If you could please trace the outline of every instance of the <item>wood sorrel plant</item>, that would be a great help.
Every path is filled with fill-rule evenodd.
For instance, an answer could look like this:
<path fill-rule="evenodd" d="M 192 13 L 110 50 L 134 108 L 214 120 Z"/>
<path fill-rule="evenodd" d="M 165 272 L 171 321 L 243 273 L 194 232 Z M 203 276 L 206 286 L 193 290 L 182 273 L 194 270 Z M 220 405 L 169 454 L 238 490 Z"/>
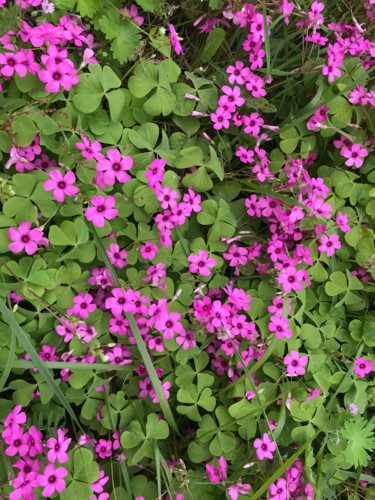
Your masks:
<path fill-rule="evenodd" d="M 1 6 L 0 97 L 0 267 L 1 338 L 0 343 L 1 497 L 11 499 L 64 498 L 112 500 L 287 498 L 369 498 L 374 495 L 373 438 L 375 316 L 373 312 L 375 265 L 374 230 L 375 203 L 374 124 L 375 111 L 373 1 L 359 2 L 349 10 L 344 2 L 192 2 L 80 0 L 2 0 Z"/>

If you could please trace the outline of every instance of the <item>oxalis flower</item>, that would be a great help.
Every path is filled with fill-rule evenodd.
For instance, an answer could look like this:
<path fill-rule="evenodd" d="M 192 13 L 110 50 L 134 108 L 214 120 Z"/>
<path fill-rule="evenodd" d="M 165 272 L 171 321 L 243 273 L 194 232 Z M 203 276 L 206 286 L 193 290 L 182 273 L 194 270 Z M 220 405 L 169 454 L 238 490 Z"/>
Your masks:
<path fill-rule="evenodd" d="M 66 196 L 71 197 L 76 195 L 79 191 L 78 187 L 73 185 L 76 180 L 75 174 L 71 170 L 64 175 L 58 170 L 56 169 L 50 171 L 49 174 L 50 179 L 44 182 L 43 188 L 45 191 L 49 191 L 53 190 L 53 196 L 56 201 L 60 202 L 64 202 Z"/>
<path fill-rule="evenodd" d="M 45 487 L 42 492 L 42 497 L 51 497 L 56 491 L 60 493 L 66 488 L 66 484 L 63 478 L 68 475 L 68 471 L 63 467 L 58 467 L 56 470 L 53 464 L 50 464 L 45 467 L 43 475 L 37 475 L 37 482 L 39 486 L 43 486 Z"/>
<path fill-rule="evenodd" d="M 106 200 L 102 195 L 98 195 L 90 198 L 90 203 L 95 206 L 86 209 L 86 219 L 92 222 L 95 226 L 100 227 L 104 227 L 106 219 L 111 220 L 115 218 L 118 214 L 118 210 L 114 208 L 116 202 L 114 196 L 108 196 Z"/>
<path fill-rule="evenodd" d="M 276 443 L 271 440 L 267 433 L 264 433 L 262 439 L 255 439 L 254 443 L 254 447 L 256 450 L 256 454 L 259 460 L 262 460 L 266 458 L 272 460 L 273 458 L 273 454 L 272 454 L 276 449 Z"/>
<path fill-rule="evenodd" d="M 304 375 L 306 372 L 305 368 L 308 363 L 308 356 L 300 356 L 299 352 L 295 350 L 292 350 L 289 355 L 285 356 L 284 363 L 287 367 L 287 375 L 292 377 L 293 376 Z"/>
<path fill-rule="evenodd" d="M 31 222 L 25 221 L 20 224 L 18 228 L 12 227 L 8 228 L 8 237 L 13 241 L 8 246 L 9 250 L 15 253 L 21 253 L 24 249 L 27 255 L 32 255 L 36 252 L 38 248 L 38 244 L 44 244 L 49 241 L 43 237 L 43 232 L 40 228 L 35 228 L 31 229 Z"/>
<path fill-rule="evenodd" d="M 202 276 L 209 276 L 211 273 L 210 268 L 213 268 L 216 264 L 216 260 L 213 258 L 209 258 L 209 254 L 203 250 L 198 250 L 198 256 L 193 254 L 188 256 L 187 260 L 192 264 L 189 267 L 189 271 L 192 273 L 198 273 Z"/>

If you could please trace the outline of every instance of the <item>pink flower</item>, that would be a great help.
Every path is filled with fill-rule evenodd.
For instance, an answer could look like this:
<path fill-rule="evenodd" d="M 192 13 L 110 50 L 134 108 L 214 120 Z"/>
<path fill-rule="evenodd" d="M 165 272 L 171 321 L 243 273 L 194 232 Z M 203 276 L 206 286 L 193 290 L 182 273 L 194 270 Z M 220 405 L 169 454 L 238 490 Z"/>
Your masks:
<path fill-rule="evenodd" d="M 170 43 L 174 49 L 175 53 L 178 55 L 183 54 L 183 50 L 179 40 L 179 38 L 177 34 L 173 24 L 168 24 L 169 29 L 170 33 Z"/>
<path fill-rule="evenodd" d="M 110 244 L 110 250 L 106 251 L 107 254 L 112 265 L 117 268 L 121 269 L 127 265 L 126 259 L 128 255 L 128 253 L 126 249 L 120 250 L 120 249 L 119 245 L 115 244 Z"/>
<path fill-rule="evenodd" d="M 355 362 L 354 369 L 353 367 L 354 372 L 358 377 L 363 378 L 374 370 L 374 362 L 371 360 L 361 357 L 355 360 Z"/>
<path fill-rule="evenodd" d="M 363 159 L 368 156 L 369 153 L 367 149 L 363 147 L 360 143 L 356 143 L 349 146 L 343 147 L 340 152 L 340 155 L 348 159 L 344 164 L 350 167 L 354 165 L 356 168 L 360 168 L 363 164 Z"/>
<path fill-rule="evenodd" d="M 140 249 L 141 254 L 142 258 L 146 259 L 153 260 L 158 252 L 158 246 L 154 244 L 151 242 L 147 242 L 146 244 L 141 246 Z"/>
<path fill-rule="evenodd" d="M 244 147 L 240 146 L 236 153 L 235 153 L 238 158 L 239 156 L 240 161 L 245 164 L 254 162 L 254 152 L 251 150 L 247 150 Z"/>
<path fill-rule="evenodd" d="M 260 132 L 260 127 L 264 124 L 264 120 L 261 118 L 257 112 L 255 112 L 250 114 L 250 116 L 244 116 L 244 122 L 245 126 L 244 131 L 247 134 L 254 136 L 258 136 Z"/>
<path fill-rule="evenodd" d="M 242 106 L 245 102 L 245 98 L 240 97 L 241 93 L 240 87 L 236 86 L 233 89 L 227 85 L 224 85 L 221 89 L 225 95 L 221 96 L 218 102 L 219 106 L 228 106 L 228 112 L 234 112 L 237 106 Z"/>
<path fill-rule="evenodd" d="M 183 350 L 188 350 L 188 349 L 196 347 L 196 343 L 194 335 L 194 332 L 191 330 L 186 330 L 188 331 L 183 330 L 175 339 L 177 344 L 181 346 Z"/>
<path fill-rule="evenodd" d="M 77 142 L 75 145 L 78 149 L 82 151 L 82 156 L 88 160 L 90 161 L 94 159 L 94 158 L 98 160 L 102 158 L 102 156 L 100 152 L 102 148 L 100 142 L 95 140 L 96 141 L 91 142 L 86 136 L 82 136 L 81 138 L 83 142 Z"/>
<path fill-rule="evenodd" d="M 112 456 L 112 443 L 110 440 L 106 441 L 105 439 L 99 439 L 99 441 L 96 447 L 95 446 L 95 450 L 99 457 L 100 458 L 104 459 Z"/>
<path fill-rule="evenodd" d="M 222 455 L 219 459 L 219 467 L 216 467 L 212 464 L 206 464 L 206 469 L 208 477 L 211 483 L 217 483 L 227 478 L 227 463 L 224 457 Z"/>
<path fill-rule="evenodd" d="M 106 154 L 110 160 L 105 159 L 104 156 L 98 160 L 97 166 L 97 170 L 101 172 L 105 172 L 103 177 L 105 182 L 111 186 L 115 184 L 116 180 L 121 183 L 128 183 L 131 179 L 130 175 L 126 171 L 131 169 L 133 165 L 133 159 L 129 156 L 121 156 L 120 151 L 113 149 L 109 149 Z"/>
<path fill-rule="evenodd" d="M 301 357 L 298 351 L 292 350 L 289 355 L 284 357 L 284 363 L 287 367 L 287 372 L 288 376 L 297 376 L 295 375 L 301 376 L 306 373 L 305 367 L 308 362 L 308 356 L 303 356 Z"/>
<path fill-rule="evenodd" d="M 216 113 L 211 113 L 210 118 L 211 116 L 211 120 L 214 124 L 213 128 L 216 130 L 219 130 L 224 127 L 225 129 L 229 128 L 230 124 L 229 120 L 231 117 L 231 113 L 227 111 L 224 108 L 220 107 L 216 110 Z"/>
<path fill-rule="evenodd" d="M 48 361 L 49 362 L 54 361 L 58 361 L 58 356 L 55 355 L 56 347 L 47 345 L 42 345 L 42 349 L 39 353 L 39 357 L 44 361 Z"/>
<path fill-rule="evenodd" d="M 49 450 L 47 454 L 48 461 L 53 464 L 56 460 L 60 463 L 64 463 L 68 461 L 69 457 L 66 452 L 67 452 L 69 445 L 71 441 L 71 438 L 65 438 L 66 431 L 60 429 L 57 430 L 58 438 L 48 438 L 46 445 Z"/>
<path fill-rule="evenodd" d="M 126 13 L 131 18 L 140 26 L 142 25 L 144 21 L 144 17 L 142 16 L 138 16 L 138 9 L 136 5 L 135 4 L 131 4 L 129 8 L 124 8 L 119 10 L 125 17 Z"/>
<path fill-rule="evenodd" d="M 42 432 L 38 430 L 35 426 L 31 426 L 29 429 L 28 434 L 28 442 L 29 448 L 28 455 L 33 458 L 34 457 L 38 454 L 42 453 L 43 451 L 43 445 L 42 440 L 43 436 Z"/>
<path fill-rule="evenodd" d="M 95 205 L 86 209 L 86 219 L 92 222 L 95 226 L 100 227 L 104 227 L 105 223 L 105 219 L 110 220 L 114 219 L 118 214 L 118 210 L 114 208 L 116 201 L 113 196 L 108 196 L 106 200 L 102 195 L 96 195 L 90 199 L 90 203 Z"/>
<path fill-rule="evenodd" d="M 310 395 L 306 398 L 306 402 L 308 402 L 314 399 L 320 395 L 320 391 L 321 392 L 319 388 L 315 388 L 315 389 L 311 391 Z"/>
<path fill-rule="evenodd" d="M 191 264 L 189 267 L 189 271 L 192 273 L 198 273 L 202 276 L 209 276 L 211 273 L 210 268 L 213 268 L 216 264 L 216 260 L 213 258 L 209 258 L 209 254 L 203 250 L 198 250 L 198 256 L 191 254 L 187 259 Z"/>
<path fill-rule="evenodd" d="M 234 84 L 235 83 L 239 85 L 243 85 L 246 81 L 246 77 L 250 72 L 249 68 L 244 66 L 244 63 L 240 61 L 236 61 L 235 66 L 229 66 L 227 67 L 226 72 L 230 75 L 228 79 L 228 80 L 230 84 Z"/>
<path fill-rule="evenodd" d="M 257 456 L 259 460 L 262 460 L 266 458 L 272 460 L 273 458 L 273 454 L 272 454 L 276 449 L 276 443 L 271 440 L 267 433 L 264 433 L 262 439 L 255 439 L 254 444 L 254 448 L 255 446 Z"/>
<path fill-rule="evenodd" d="M 46 69 L 39 70 L 38 75 L 39 79 L 46 84 L 45 89 L 49 92 L 53 93 L 58 92 L 63 88 L 69 91 L 73 85 L 79 83 L 79 78 L 74 67 L 73 63 L 68 59 L 59 64 L 56 64 L 52 61 L 48 61 L 46 65 Z"/>
<path fill-rule="evenodd" d="M 277 482 L 270 485 L 269 490 L 270 494 L 273 495 L 270 499 L 271 500 L 286 500 L 288 497 L 286 480 L 284 478 L 280 478 L 275 481 Z"/>
<path fill-rule="evenodd" d="M 111 314 L 116 317 L 122 316 L 122 312 L 128 312 L 133 313 L 135 308 L 134 301 L 134 291 L 130 289 L 125 292 L 122 288 L 114 288 L 112 291 L 112 297 L 107 298 L 105 302 L 105 307 L 111 310 Z"/>
<path fill-rule="evenodd" d="M 25 64 L 26 60 L 25 54 L 22 52 L 13 53 L 11 52 L 4 53 L 0 53 L 0 66 L 2 66 L 0 69 L 0 74 L 8 78 L 12 77 L 15 72 L 22 78 L 26 76 L 27 72 L 27 68 Z"/>
<path fill-rule="evenodd" d="M 23 457 L 28 454 L 29 450 L 29 438 L 28 434 L 24 434 L 22 428 L 17 426 L 13 428 L 11 433 L 7 433 L 4 436 L 5 430 L 2 435 L 6 444 L 9 445 L 5 450 L 5 454 L 12 457 L 17 454 Z"/>
<path fill-rule="evenodd" d="M 38 248 L 38 244 L 43 244 L 43 231 L 38 228 L 31 229 L 31 222 L 26 221 L 21 223 L 17 229 L 14 227 L 10 227 L 8 230 L 8 236 L 12 242 L 8 246 L 9 250 L 15 253 L 21 253 L 24 249 L 27 255 L 32 255 L 36 252 Z"/>
<path fill-rule="evenodd" d="M 293 336 L 293 332 L 289 328 L 289 324 L 288 319 L 283 317 L 271 316 L 270 321 L 271 321 L 268 325 L 268 327 L 270 331 L 275 333 L 275 337 L 280 340 L 281 340 L 285 337 L 286 338 L 290 338 Z"/>
<path fill-rule="evenodd" d="M 71 171 L 67 172 L 64 176 L 58 169 L 49 171 L 50 179 L 44 182 L 43 189 L 47 191 L 53 190 L 53 196 L 56 201 L 61 202 L 65 201 L 65 196 L 75 196 L 79 191 L 78 187 L 72 185 L 76 180 L 75 174 Z"/>
<path fill-rule="evenodd" d="M 288 266 L 287 268 L 281 271 L 278 277 L 278 282 L 282 287 L 283 291 L 289 293 L 293 290 L 297 291 L 301 290 L 305 287 L 302 283 L 305 277 L 303 270 L 298 270 L 293 266 Z"/>
<path fill-rule="evenodd" d="M 12 429 L 17 428 L 21 423 L 21 425 L 25 423 L 26 423 L 26 414 L 25 412 L 21 412 L 19 411 L 23 408 L 21 404 L 15 406 L 13 410 L 7 416 L 4 421 L 4 427 Z"/>
<path fill-rule="evenodd" d="M 341 248 L 341 244 L 339 240 L 339 235 L 335 234 L 334 234 L 329 237 L 327 235 L 323 234 L 320 239 L 320 241 L 321 245 L 317 248 L 321 252 L 326 252 L 328 257 L 330 257 L 335 254 L 335 249 L 339 249 Z"/>
<path fill-rule="evenodd" d="M 336 224 L 339 226 L 340 230 L 344 232 L 345 233 L 349 231 L 350 231 L 351 227 L 348 225 L 348 221 L 349 219 L 348 215 L 344 214 L 340 211 L 338 211 L 336 219 Z"/>
<path fill-rule="evenodd" d="M 235 267 L 240 265 L 244 265 L 246 264 L 248 259 L 247 260 L 248 250 L 244 247 L 238 247 L 237 245 L 233 244 L 229 246 L 229 248 L 228 252 L 223 253 L 223 258 L 226 260 L 230 261 L 229 264 L 230 267 Z"/>
<path fill-rule="evenodd" d="M 100 470 L 99 479 L 96 481 L 92 483 L 90 483 L 91 489 L 92 487 L 93 492 L 98 493 L 102 493 L 103 491 L 103 487 L 109 480 L 109 476 L 105 476 L 105 474 L 104 470 Z"/>
<path fill-rule="evenodd" d="M 165 160 L 161 159 L 156 159 L 151 162 L 150 167 L 150 168 L 146 170 L 145 176 L 148 181 L 148 185 L 152 188 L 156 187 L 157 184 L 162 182 L 164 178 L 164 168 L 166 164 Z"/>
<path fill-rule="evenodd" d="M 98 307 L 93 303 L 93 295 L 89 294 L 80 293 L 72 299 L 75 304 L 71 309 L 67 309 L 67 314 L 71 315 L 74 314 L 81 318 L 88 318 L 89 314 L 94 311 Z"/>
<path fill-rule="evenodd" d="M 181 319 L 181 314 L 177 312 L 173 312 L 171 313 L 167 313 L 163 314 L 161 318 L 156 320 L 155 324 L 155 328 L 159 331 L 163 333 L 163 339 L 172 339 L 175 333 L 181 335 L 184 330 L 182 325 L 179 320 Z"/>
<path fill-rule="evenodd" d="M 65 489 L 66 485 L 63 479 L 68 473 L 67 469 L 63 467 L 59 467 L 55 469 L 53 464 L 50 464 L 45 467 L 43 475 L 37 475 L 37 481 L 39 486 L 43 486 L 45 487 L 42 492 L 42 497 L 51 497 L 54 493 L 56 491 L 60 493 Z"/>

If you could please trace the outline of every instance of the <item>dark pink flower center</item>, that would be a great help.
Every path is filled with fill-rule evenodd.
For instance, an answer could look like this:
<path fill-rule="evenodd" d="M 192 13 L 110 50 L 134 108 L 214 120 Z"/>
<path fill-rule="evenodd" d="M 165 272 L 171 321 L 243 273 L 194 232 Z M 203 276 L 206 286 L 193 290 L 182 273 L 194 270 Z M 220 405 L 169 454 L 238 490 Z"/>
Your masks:
<path fill-rule="evenodd" d="M 22 237 L 22 242 L 27 243 L 29 240 L 30 239 L 29 236 L 25 235 Z"/>

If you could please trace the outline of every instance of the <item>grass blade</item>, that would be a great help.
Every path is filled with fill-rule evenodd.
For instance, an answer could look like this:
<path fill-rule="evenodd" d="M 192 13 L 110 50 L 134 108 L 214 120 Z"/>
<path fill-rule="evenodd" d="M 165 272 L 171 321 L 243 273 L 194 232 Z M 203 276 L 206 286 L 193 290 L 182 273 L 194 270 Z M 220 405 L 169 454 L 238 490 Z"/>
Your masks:
<path fill-rule="evenodd" d="M 55 395 L 82 433 L 84 432 L 79 421 L 76 416 L 72 408 L 46 366 L 39 356 L 26 334 L 14 318 L 12 311 L 8 308 L 3 299 L 0 299 L 0 312 L 4 320 L 10 327 L 13 335 L 16 336 L 26 352 L 30 356 L 33 366 L 37 369 L 51 389 L 52 389 Z"/>

